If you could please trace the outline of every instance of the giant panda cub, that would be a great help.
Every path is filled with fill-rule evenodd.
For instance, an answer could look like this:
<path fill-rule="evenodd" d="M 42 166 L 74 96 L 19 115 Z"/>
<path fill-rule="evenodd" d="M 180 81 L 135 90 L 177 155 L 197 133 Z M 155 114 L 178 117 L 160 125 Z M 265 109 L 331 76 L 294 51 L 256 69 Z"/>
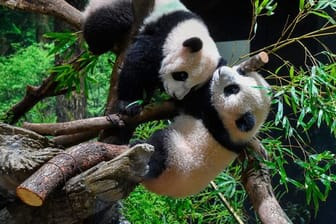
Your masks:
<path fill-rule="evenodd" d="M 236 67 L 221 66 L 216 70 L 211 80 L 197 90 L 190 93 L 180 102 L 182 111 L 167 128 L 155 132 L 146 142 L 154 146 L 155 150 L 149 164 L 149 170 L 142 184 L 149 190 L 157 194 L 175 197 L 183 197 L 197 193 L 202 190 L 222 171 L 233 161 L 251 139 L 256 136 L 261 126 L 269 114 L 271 98 L 268 92 L 270 87 L 263 77 L 256 72 L 243 73 Z"/>
<path fill-rule="evenodd" d="M 225 63 L 223 59 L 221 58 L 214 41 L 211 37 L 207 27 L 199 16 L 190 11 L 178 0 L 156 0 L 153 9 L 145 19 L 138 33 L 135 37 L 133 42 L 128 49 L 125 57 L 123 67 L 120 73 L 118 87 L 119 111 L 124 114 L 131 115 L 135 115 L 141 111 L 142 106 L 133 102 L 140 100 L 149 101 L 153 95 L 154 91 L 158 88 L 165 91 L 170 96 L 180 100 L 192 89 L 200 86 L 207 81 L 208 81 L 217 67 Z M 84 14 L 84 36 L 91 50 L 97 53 L 107 50 L 111 47 L 108 43 L 104 48 L 103 44 L 115 40 L 110 35 L 117 37 L 117 32 L 114 26 L 121 27 L 127 27 L 126 24 L 133 20 L 131 9 L 131 1 L 127 0 L 113 0 L 109 1 L 97 0 L 91 0 Z"/>

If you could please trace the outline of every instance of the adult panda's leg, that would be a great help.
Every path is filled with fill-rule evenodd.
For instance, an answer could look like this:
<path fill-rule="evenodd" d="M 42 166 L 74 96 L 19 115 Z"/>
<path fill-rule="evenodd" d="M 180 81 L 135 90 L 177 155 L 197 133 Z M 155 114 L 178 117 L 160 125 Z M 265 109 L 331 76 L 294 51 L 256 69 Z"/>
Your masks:
<path fill-rule="evenodd" d="M 115 0 L 109 1 L 95 0 L 91 0 L 83 13 L 83 34 L 84 38 L 88 45 L 91 52 L 97 55 L 104 53 L 110 50 L 116 50 L 117 45 L 118 45 L 126 38 L 130 31 L 133 21 L 133 14 L 131 6 L 131 1 L 127 0 Z"/>

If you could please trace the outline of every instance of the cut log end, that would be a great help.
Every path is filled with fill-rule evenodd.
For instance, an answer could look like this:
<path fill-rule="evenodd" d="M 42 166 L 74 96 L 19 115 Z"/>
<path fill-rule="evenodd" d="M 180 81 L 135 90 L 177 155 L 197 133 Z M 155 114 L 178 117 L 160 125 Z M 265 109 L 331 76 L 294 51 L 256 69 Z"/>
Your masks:
<path fill-rule="evenodd" d="M 38 194 L 35 193 L 30 190 L 23 187 L 19 187 L 16 189 L 16 193 L 19 198 L 25 203 L 31 206 L 36 206 L 34 207 L 42 206 L 43 202 L 42 198 L 40 198 Z"/>
<path fill-rule="evenodd" d="M 267 53 L 263 51 L 264 52 L 261 52 L 256 55 L 255 55 L 243 62 L 238 65 L 241 70 L 247 73 L 256 71 L 265 64 L 267 64 L 269 60 L 269 57 Z"/>
<path fill-rule="evenodd" d="M 259 58 L 262 63 L 267 64 L 269 62 L 269 58 L 267 53 L 263 51 L 264 52 L 261 52 L 258 54 Z"/>

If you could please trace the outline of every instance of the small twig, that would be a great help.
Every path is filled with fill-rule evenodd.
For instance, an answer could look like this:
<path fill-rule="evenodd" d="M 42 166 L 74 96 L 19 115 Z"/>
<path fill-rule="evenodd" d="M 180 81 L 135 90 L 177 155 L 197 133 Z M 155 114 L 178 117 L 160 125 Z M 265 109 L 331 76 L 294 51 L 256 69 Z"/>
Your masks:
<path fill-rule="evenodd" d="M 210 183 L 213 189 L 216 190 L 218 195 L 220 199 L 223 203 L 224 205 L 234 218 L 235 219 L 237 223 L 241 224 L 245 224 L 244 223 L 238 215 L 234 210 L 228 201 L 222 193 L 218 191 L 218 187 L 212 180 Z"/>

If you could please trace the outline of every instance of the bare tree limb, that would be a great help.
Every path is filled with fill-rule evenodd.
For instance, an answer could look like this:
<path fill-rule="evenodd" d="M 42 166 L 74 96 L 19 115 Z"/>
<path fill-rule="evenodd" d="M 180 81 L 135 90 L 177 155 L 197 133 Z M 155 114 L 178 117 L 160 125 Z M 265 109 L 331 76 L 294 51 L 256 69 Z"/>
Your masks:
<path fill-rule="evenodd" d="M 57 136 L 73 134 L 88 131 L 101 130 L 110 126 L 115 125 L 120 126 L 124 126 L 124 122 L 116 115 L 112 115 L 108 117 L 107 116 L 90 118 L 79 120 L 67 122 L 63 122 L 50 124 L 44 123 L 34 123 L 24 122 L 23 125 L 24 128 L 31 130 L 43 135 Z"/>
<path fill-rule="evenodd" d="M 32 0 L 34 1 L 28 0 L 0 0 L 0 5 L 8 7 L 12 9 L 18 9 L 31 12 L 38 13 L 55 16 L 63 20 L 71 25 L 75 28 L 79 30 L 81 27 L 82 13 L 78 10 L 70 5 L 70 4 L 63 0 Z"/>
<path fill-rule="evenodd" d="M 38 133 L 44 135 L 57 136 L 52 139 L 55 143 L 64 147 L 68 147 L 91 139 L 98 136 L 99 131 L 109 128 L 118 128 L 115 130 L 119 130 L 127 124 L 136 125 L 145 122 L 154 120 L 167 119 L 171 118 L 176 113 L 176 109 L 175 105 L 172 101 L 168 101 L 154 105 L 149 105 L 138 115 L 134 117 L 121 116 L 117 114 L 99 117 L 85 119 L 67 122 L 50 124 L 42 123 L 34 123 L 24 122 L 23 127 L 27 129 Z"/>
<path fill-rule="evenodd" d="M 16 123 L 23 115 L 36 105 L 39 101 L 43 99 L 48 95 L 55 90 L 57 86 L 57 82 L 54 81 L 55 75 L 57 74 L 53 73 L 48 77 L 48 78 L 43 81 L 41 85 L 37 88 L 32 88 L 28 86 L 26 89 L 26 93 L 23 99 L 12 107 L 9 111 L 7 111 L 5 115 L 3 120 L 5 123 L 12 124 Z"/>
<path fill-rule="evenodd" d="M 248 159 L 248 164 L 247 168 L 243 172 L 242 178 L 242 182 L 246 190 L 253 205 L 254 209 L 258 215 L 262 223 L 269 224 L 285 224 L 292 223 L 284 211 L 283 211 L 276 198 L 273 191 L 270 175 L 268 170 L 265 164 L 260 160 L 268 160 L 268 156 L 266 151 L 258 139 L 254 139 L 249 145 L 253 152 L 247 152 L 244 159 Z"/>

